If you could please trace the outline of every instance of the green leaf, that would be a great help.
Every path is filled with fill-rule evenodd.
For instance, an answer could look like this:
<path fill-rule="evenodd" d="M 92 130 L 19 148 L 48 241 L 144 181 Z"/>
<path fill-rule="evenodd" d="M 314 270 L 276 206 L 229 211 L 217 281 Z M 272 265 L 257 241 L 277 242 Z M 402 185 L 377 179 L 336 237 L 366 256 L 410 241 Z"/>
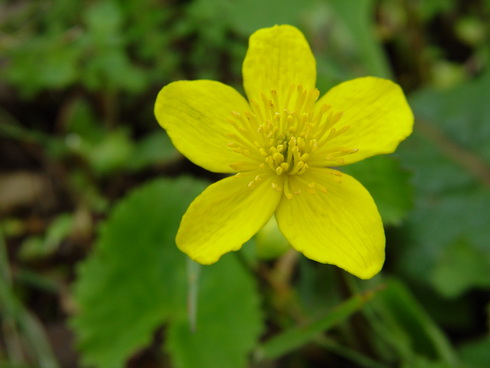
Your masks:
<path fill-rule="evenodd" d="M 306 325 L 292 328 L 287 330 L 265 342 L 258 350 L 257 355 L 258 359 L 272 359 L 277 358 L 302 346 L 310 342 L 323 332 L 342 322 L 356 312 L 361 309 L 366 302 L 372 298 L 372 293 L 357 295 L 339 305 L 323 317 L 309 322 Z"/>
<path fill-rule="evenodd" d="M 473 247 L 466 240 L 461 240 L 456 242 L 451 246 L 447 248 L 444 254 L 436 261 L 433 278 L 433 283 L 436 288 L 443 296 L 450 297 L 458 297 L 464 292 L 473 287 L 490 288 L 490 279 L 489 275 L 490 265 L 490 253 L 483 252 Z"/>
<path fill-rule="evenodd" d="M 63 240 L 68 236 L 72 229 L 73 225 L 73 215 L 69 214 L 61 214 L 52 222 L 47 230 L 44 238 L 36 237 L 29 237 L 22 245 L 19 255 L 22 259 L 30 259 L 47 257 L 51 255 L 56 251 Z"/>
<path fill-rule="evenodd" d="M 42 146 L 47 154 L 52 157 L 58 157 L 66 152 L 66 144 L 60 139 L 52 135 L 36 130 L 23 127 L 21 123 L 12 115 L 2 108 L 0 106 L 0 137 L 4 137 L 17 140 L 26 143 L 33 143 Z"/>
<path fill-rule="evenodd" d="M 87 30 L 81 41 L 92 56 L 85 61 L 81 82 L 91 89 L 113 90 L 124 89 L 133 92 L 140 92 L 147 83 L 146 75 L 143 69 L 133 64 L 127 54 L 125 33 L 122 29 L 126 20 L 122 6 L 115 1 L 107 0 L 94 3 L 87 7 L 83 15 Z"/>
<path fill-rule="evenodd" d="M 391 77 L 391 72 L 382 48 L 379 41 L 375 36 L 373 20 L 374 10 L 374 0 L 365 0 L 361 1 L 355 0 L 331 0 L 328 3 L 338 18 L 344 24 L 346 31 L 350 34 L 353 44 L 353 52 L 358 53 L 360 62 L 366 67 L 368 74 L 380 77 Z"/>
<path fill-rule="evenodd" d="M 134 147 L 128 130 L 123 128 L 107 133 L 105 139 L 94 145 L 87 145 L 84 150 L 91 165 L 96 173 L 102 176 L 106 176 L 123 168 L 131 158 Z"/>
<path fill-rule="evenodd" d="M 422 307 L 408 289 L 402 282 L 392 279 L 387 282 L 387 287 L 379 293 L 370 305 L 377 315 L 377 321 L 381 320 L 384 339 L 396 350 L 398 356 L 410 361 L 419 355 L 431 359 L 439 361 L 443 363 L 454 364 L 456 361 L 455 353 L 446 337 L 436 324 L 432 320 L 428 313 Z"/>
<path fill-rule="evenodd" d="M 236 31 L 244 35 L 248 36 L 258 29 L 271 26 L 275 24 L 290 24 L 297 25 L 301 14 L 305 14 L 305 8 L 312 4 L 313 0 L 288 0 L 285 5 L 285 0 L 270 0 L 266 2 L 259 0 L 236 0 L 232 2 L 224 0 L 197 0 L 192 5 L 191 10 L 200 20 L 207 19 L 216 22 L 221 22 Z M 216 18 L 220 13 L 220 17 Z"/>
<path fill-rule="evenodd" d="M 181 217 L 190 202 L 204 187 L 203 183 L 188 179 L 171 180 L 164 179 L 153 181 L 136 190 L 118 204 L 103 227 L 94 252 L 80 267 L 78 280 L 75 287 L 75 298 L 81 311 L 71 320 L 85 364 L 106 368 L 122 367 L 130 356 L 148 343 L 157 327 L 169 322 L 167 348 L 177 366 L 210 368 L 220 366 L 245 367 L 247 355 L 255 343 L 261 329 L 258 296 L 251 277 L 237 261 L 234 255 L 226 256 L 215 265 L 201 268 L 198 286 L 196 331 L 192 333 L 187 308 L 186 295 L 189 287 L 186 275 L 186 257 L 176 248 L 174 240 Z"/>
<path fill-rule="evenodd" d="M 207 24 L 208 28 L 219 24 L 220 29 L 229 28 L 245 37 L 249 36 L 258 29 L 272 26 L 276 24 L 289 24 L 300 27 L 303 32 L 312 36 L 308 41 L 318 53 L 318 85 L 322 88 L 337 80 L 367 74 L 383 77 L 389 77 L 391 72 L 379 41 L 376 37 L 375 26 L 373 21 L 375 1 L 371 0 L 333 0 L 322 2 L 311 0 L 236 0 L 232 1 L 220 0 L 196 0 L 190 7 L 192 18 L 200 24 Z"/>
<path fill-rule="evenodd" d="M 128 168 L 135 171 L 140 170 L 152 165 L 163 164 L 180 156 L 179 154 L 173 146 L 169 137 L 164 131 L 158 131 L 158 132 L 150 134 L 138 141 L 136 143 L 134 151 L 128 164 Z"/>
<path fill-rule="evenodd" d="M 204 187 L 203 183 L 187 179 L 174 180 L 155 180 L 136 190 L 118 204 L 103 227 L 93 253 L 80 267 L 75 289 L 75 298 L 80 310 L 71 321 L 77 335 L 78 345 L 86 365 L 107 368 L 122 367 L 129 356 L 149 342 L 154 331 L 160 325 L 185 303 L 185 256 L 176 249 L 174 239 L 181 217 L 189 203 Z"/>
<path fill-rule="evenodd" d="M 12 276 L 9 271 L 10 266 L 8 262 L 6 247 L 2 229 L 0 227 L 0 311 L 2 311 L 2 325 L 3 339 L 5 343 L 6 354 L 13 366 L 27 366 L 27 361 L 39 368 L 57 368 L 59 366 L 49 345 L 47 337 L 41 324 L 33 314 L 31 314 L 14 292 L 14 286 L 12 282 Z M 2 361 L 2 353 L 0 355 L 0 365 Z"/>
<path fill-rule="evenodd" d="M 484 337 L 464 344 L 460 349 L 460 353 L 462 358 L 464 362 L 472 364 L 471 367 L 478 368 L 484 368 L 488 366 L 488 362 L 490 362 L 490 334 Z"/>
<path fill-rule="evenodd" d="M 47 32 L 25 40 L 18 46 L 12 49 L 9 56 L 11 59 L 5 74 L 5 80 L 17 86 L 21 92 L 29 96 L 39 92 L 43 89 L 48 89 L 65 88 L 75 82 L 79 76 L 78 61 L 83 50 L 75 43 L 71 42 L 60 33 L 49 33 Z M 36 64 L 39 60 L 43 60 L 43 68 L 37 68 Z"/>
<path fill-rule="evenodd" d="M 487 143 L 490 136 L 490 127 L 487 121 L 490 111 L 487 93 L 490 88 L 490 71 L 476 79 L 462 84 L 455 88 L 449 90 L 423 89 L 411 97 L 410 103 L 419 119 L 434 125 L 442 131 L 442 136 L 429 135 L 443 151 L 447 155 L 466 170 L 472 170 L 468 166 L 470 158 L 481 157 L 487 164 L 490 160 L 490 148 Z M 458 148 L 469 151 L 464 153 L 456 149 Z M 468 153 L 473 153 L 472 157 L 463 156 Z M 424 131 L 426 137 L 428 132 Z"/>
<path fill-rule="evenodd" d="M 105 138 L 106 130 L 104 126 L 100 124 L 99 117 L 96 116 L 90 103 L 85 98 L 77 98 L 70 104 L 70 114 L 67 120 L 67 130 L 68 134 L 66 140 L 68 145 L 75 149 L 81 144 L 95 144 L 101 141 Z"/>
<path fill-rule="evenodd" d="M 99 2 L 95 3 L 86 9 L 83 15 L 87 28 L 96 43 L 104 46 L 119 42 L 119 32 L 123 24 L 124 18 L 120 7 L 116 2 L 109 0 Z"/>
<path fill-rule="evenodd" d="M 455 363 L 450 363 L 438 361 L 430 360 L 423 357 L 416 357 L 412 360 L 402 365 L 401 368 L 476 368 L 465 364 Z"/>
<path fill-rule="evenodd" d="M 186 315 L 181 313 L 177 319 L 171 323 L 169 328 L 167 348 L 174 359 L 176 366 L 183 368 L 203 368 L 228 367 L 243 368 L 247 367 L 247 356 L 255 344 L 261 331 L 261 320 L 259 312 L 259 301 L 251 275 L 246 272 L 233 253 L 225 256 L 216 264 L 202 269 L 199 290 L 199 297 L 195 330 L 193 331 Z"/>
<path fill-rule="evenodd" d="M 385 225 L 399 225 L 405 217 L 412 206 L 413 199 L 412 188 L 409 182 L 410 175 L 408 171 L 402 169 L 398 160 L 389 156 L 377 156 L 361 162 L 341 168 L 342 170 L 353 176 L 363 184 L 373 197 L 377 205 Z"/>
<path fill-rule="evenodd" d="M 484 260 L 490 258 L 490 232 L 488 232 L 488 208 L 490 208 L 490 193 L 487 188 L 490 183 L 490 149 L 488 143 L 490 139 L 490 128 L 486 122 L 490 112 L 490 106 L 486 101 L 486 92 L 490 87 L 490 73 L 477 80 L 466 83 L 453 90 L 441 91 L 428 89 L 419 92 L 412 97 L 411 102 L 418 120 L 414 135 L 404 143 L 398 153 L 404 166 L 411 170 L 416 196 L 415 208 L 407 220 L 405 242 L 400 244 L 397 269 L 410 277 L 424 283 L 429 280 L 438 291 L 448 291 L 442 285 L 447 285 L 451 282 L 441 278 L 452 277 L 449 272 L 445 272 L 443 263 L 450 259 L 454 269 L 473 268 L 482 268 L 481 260 L 476 260 L 475 254 L 479 254 Z M 453 294 L 474 287 L 483 287 L 479 278 L 467 277 L 459 291 L 453 289 Z M 451 249 L 457 241 L 464 241 L 468 247 L 465 258 L 456 257 Z M 470 257 L 476 264 L 464 264 Z"/>

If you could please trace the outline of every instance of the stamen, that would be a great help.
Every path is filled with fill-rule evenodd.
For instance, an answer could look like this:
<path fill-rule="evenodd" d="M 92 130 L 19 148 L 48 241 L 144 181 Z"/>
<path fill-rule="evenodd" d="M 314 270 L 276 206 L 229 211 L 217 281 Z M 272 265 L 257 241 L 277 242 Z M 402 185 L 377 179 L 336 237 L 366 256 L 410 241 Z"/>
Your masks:
<path fill-rule="evenodd" d="M 280 192 L 282 191 L 282 187 L 277 184 L 273 182 L 272 183 L 272 188 L 277 191 Z"/>
<path fill-rule="evenodd" d="M 308 192 L 312 194 L 316 194 L 315 186 L 315 182 L 312 182 L 308 184 L 307 188 Z"/>
<path fill-rule="evenodd" d="M 279 107 L 278 96 L 278 95 L 276 90 L 272 90 L 271 92 L 273 104 L 277 107 Z"/>
<path fill-rule="evenodd" d="M 248 171 L 252 170 L 256 170 L 260 165 L 255 164 L 257 163 L 247 162 L 237 162 L 235 163 L 229 164 L 229 167 L 238 172 Z"/>
<path fill-rule="evenodd" d="M 254 100 L 250 100 L 250 104 L 253 110 L 259 121 L 265 121 L 264 115 L 261 109 L 259 104 Z"/>
<path fill-rule="evenodd" d="M 287 199 L 292 199 L 292 195 L 293 196 L 290 190 L 289 184 L 289 180 L 285 180 L 284 183 L 284 189 L 283 187 L 284 195 L 285 195 Z"/>
<path fill-rule="evenodd" d="M 305 173 L 308 168 L 309 167 L 307 163 L 305 163 L 300 169 L 299 171 L 298 169 L 297 175 L 301 175 Z"/>
<path fill-rule="evenodd" d="M 302 167 L 306 164 L 302 161 L 298 161 L 294 166 L 293 168 L 289 173 L 288 171 L 288 175 L 294 175 L 298 173 Z"/>
<path fill-rule="evenodd" d="M 318 98 L 320 93 L 318 89 L 313 89 L 308 91 L 308 95 L 305 107 L 304 108 L 305 111 L 309 112 L 313 111 L 314 104 Z"/>
<path fill-rule="evenodd" d="M 289 105 L 291 98 L 295 89 L 295 87 L 294 85 L 290 85 L 290 86 L 287 93 L 284 105 L 284 109 L 287 109 Z"/>
<path fill-rule="evenodd" d="M 312 193 L 327 192 L 327 188 L 315 181 L 307 174 L 310 167 L 321 167 L 341 165 L 345 163 L 345 156 L 359 151 L 355 148 L 335 145 L 336 138 L 347 132 L 351 127 L 345 124 L 339 125 L 343 113 L 336 110 L 326 103 L 315 108 L 320 92 L 316 89 L 306 89 L 300 85 L 291 85 L 288 89 L 265 91 L 258 100 L 250 100 L 251 111 L 233 112 L 227 121 L 233 130 L 228 136 L 230 140 L 228 147 L 233 151 L 246 157 L 246 159 L 229 165 L 233 170 L 241 171 L 260 170 L 261 174 L 247 184 L 253 188 L 261 179 L 260 175 L 272 175 L 278 179 L 272 182 L 272 189 L 283 193 L 288 200 L 304 191 Z M 335 176 L 336 180 L 341 180 L 341 176 Z M 297 179 L 306 186 L 299 185 Z"/>
<path fill-rule="evenodd" d="M 305 93 L 302 86 L 298 84 L 297 89 L 297 98 L 295 107 L 295 111 L 301 111 L 302 109 L 303 104 L 305 100 Z"/>

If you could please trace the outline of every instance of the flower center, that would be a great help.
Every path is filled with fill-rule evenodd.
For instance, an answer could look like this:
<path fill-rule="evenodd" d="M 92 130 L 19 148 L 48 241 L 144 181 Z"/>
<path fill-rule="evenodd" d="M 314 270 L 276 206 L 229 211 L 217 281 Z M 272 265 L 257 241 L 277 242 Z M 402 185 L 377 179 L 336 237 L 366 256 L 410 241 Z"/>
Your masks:
<path fill-rule="evenodd" d="M 347 131 L 349 127 L 345 126 L 337 130 L 334 126 L 341 118 L 342 113 L 333 113 L 329 104 L 314 108 L 320 92 L 316 89 L 306 90 L 301 86 L 291 86 L 285 96 L 279 96 L 276 90 L 272 90 L 268 96 L 262 94 L 260 102 L 250 100 L 251 110 L 243 113 L 233 112 L 233 118 L 228 121 L 237 129 L 237 134 L 229 134 L 233 141 L 228 145 L 231 149 L 258 163 L 258 168 L 270 171 L 279 178 L 278 183 L 284 183 L 284 189 L 281 184 L 272 184 L 275 190 L 284 190 L 287 197 L 292 196 L 286 188 L 291 176 L 301 177 L 311 165 L 324 167 L 331 163 L 331 167 L 344 162 L 341 156 L 358 151 L 341 147 L 324 148 L 329 141 Z M 229 166 L 239 171 L 244 171 L 253 169 L 248 161 L 236 163 Z M 321 151 L 320 158 L 313 154 L 317 151 Z M 253 186 L 254 182 L 249 184 Z"/>
<path fill-rule="evenodd" d="M 268 151 L 262 148 L 260 152 L 265 158 L 265 162 L 258 167 L 265 167 L 266 165 L 278 175 L 301 175 L 307 170 L 308 166 L 307 161 L 310 156 L 308 152 L 311 152 L 314 148 L 310 147 L 312 142 L 300 136 L 286 136 L 275 141 L 271 140 Z"/>

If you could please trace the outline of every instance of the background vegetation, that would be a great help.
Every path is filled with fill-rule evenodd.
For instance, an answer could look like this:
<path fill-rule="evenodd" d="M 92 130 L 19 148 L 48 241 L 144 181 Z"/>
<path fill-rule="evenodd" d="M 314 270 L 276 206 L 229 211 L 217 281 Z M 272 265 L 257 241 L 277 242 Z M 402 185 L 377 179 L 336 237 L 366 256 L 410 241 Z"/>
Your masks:
<path fill-rule="evenodd" d="M 490 365 L 489 315 L 490 311 L 490 77 L 489 0 L 418 0 L 102 0 L 96 1 L 2 0 L 0 10 L 0 367 L 17 368 L 95 367 L 99 368 L 136 367 L 229 368 L 363 367 L 484 368 Z M 388 76 L 402 85 L 416 114 L 416 130 L 394 155 L 370 159 L 349 169 L 372 193 L 380 208 L 387 231 L 387 261 L 382 274 L 366 283 L 332 267 L 318 264 L 290 252 L 270 251 L 285 245 L 273 226 L 266 228 L 238 253 L 226 255 L 216 266 L 198 267 L 175 249 L 174 238 L 181 216 L 190 202 L 208 183 L 221 177 L 200 170 L 177 154 L 151 112 L 160 87 L 174 80 L 206 78 L 222 81 L 242 90 L 240 72 L 249 34 L 259 28 L 283 23 L 296 24 L 305 34 L 316 54 L 321 92 L 341 81 L 363 75 Z"/>

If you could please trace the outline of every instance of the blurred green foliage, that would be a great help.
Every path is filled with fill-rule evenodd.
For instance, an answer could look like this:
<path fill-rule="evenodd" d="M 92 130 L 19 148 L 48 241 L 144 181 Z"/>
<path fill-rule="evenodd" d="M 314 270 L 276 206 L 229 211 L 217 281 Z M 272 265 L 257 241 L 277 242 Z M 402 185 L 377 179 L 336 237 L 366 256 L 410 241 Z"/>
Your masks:
<path fill-rule="evenodd" d="M 417 368 L 427 367 L 486 368 L 490 359 L 490 130 L 489 117 L 490 1 L 423 0 L 266 0 L 99 0 L 75 2 L 56 0 L 5 0 L 0 6 L 0 367 L 200 367 L 398 367 Z M 363 283 L 330 266 L 315 264 L 289 251 L 271 223 L 239 252 L 226 256 L 214 266 L 197 267 L 175 248 L 174 235 L 187 204 L 216 176 L 203 172 L 183 159 L 153 118 L 153 104 L 159 88 L 173 80 L 206 78 L 223 81 L 241 90 L 241 66 L 249 36 L 256 29 L 282 23 L 297 25 L 305 33 L 317 58 L 319 88 L 324 92 L 339 81 L 363 75 L 374 75 L 396 79 L 404 88 L 416 116 L 416 130 L 394 155 L 373 158 L 345 169 L 367 187 L 377 202 L 387 231 L 387 261 L 382 275 Z"/>

